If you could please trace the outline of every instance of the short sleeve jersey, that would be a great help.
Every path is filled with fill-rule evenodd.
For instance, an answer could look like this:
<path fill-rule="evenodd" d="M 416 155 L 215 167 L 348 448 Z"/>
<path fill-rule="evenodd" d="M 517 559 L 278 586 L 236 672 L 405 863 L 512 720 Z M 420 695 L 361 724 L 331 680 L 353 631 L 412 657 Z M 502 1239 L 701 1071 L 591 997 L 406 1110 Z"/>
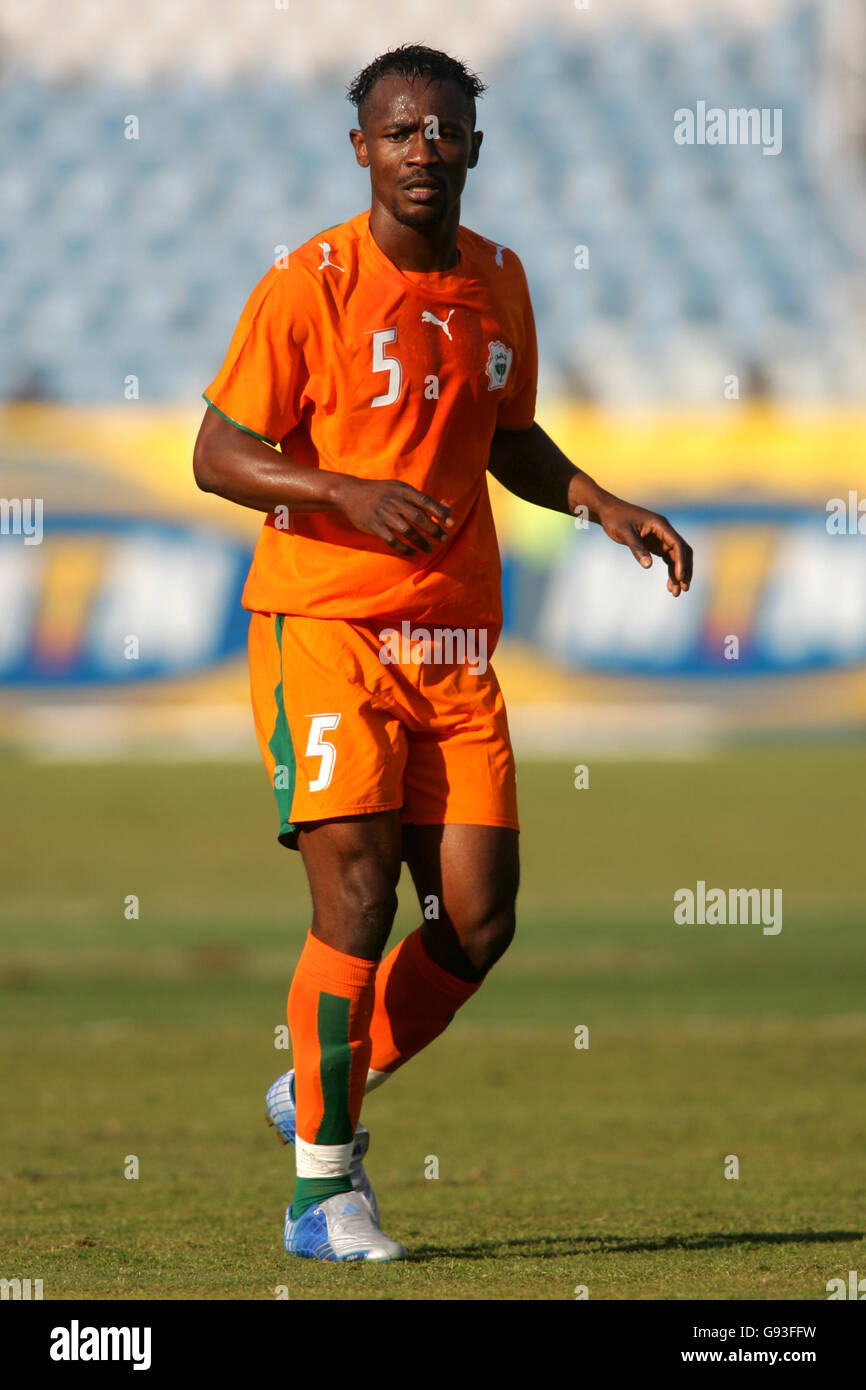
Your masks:
<path fill-rule="evenodd" d="M 253 610 L 348 620 L 429 619 L 457 626 L 501 625 L 501 567 L 485 476 L 494 429 L 527 430 L 534 421 L 538 358 L 534 320 L 525 274 L 515 253 L 461 226 L 458 235 L 459 262 L 446 272 L 402 272 L 375 243 L 366 211 L 310 240 L 264 276 L 246 303 L 221 370 L 204 394 L 209 404 L 237 426 L 280 448 L 297 464 L 370 479 L 399 479 L 449 506 L 455 523 L 447 541 L 409 557 L 397 556 L 382 539 L 361 532 L 335 513 L 289 514 L 278 509 L 264 523 L 244 591 L 243 606 Z"/>

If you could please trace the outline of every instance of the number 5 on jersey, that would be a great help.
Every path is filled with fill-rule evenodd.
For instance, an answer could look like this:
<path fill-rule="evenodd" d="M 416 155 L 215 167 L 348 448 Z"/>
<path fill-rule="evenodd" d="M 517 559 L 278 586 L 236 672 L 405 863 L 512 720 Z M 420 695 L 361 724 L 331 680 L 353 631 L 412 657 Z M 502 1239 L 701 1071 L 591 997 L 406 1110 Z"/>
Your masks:
<path fill-rule="evenodd" d="M 324 735 L 329 731 L 335 730 L 340 723 L 341 713 L 315 715 L 311 717 L 311 724 L 306 751 L 306 757 L 320 756 L 321 760 L 318 777 L 314 780 L 309 780 L 309 789 L 311 793 L 326 789 L 331 783 L 336 757 L 336 748 Z"/>
<path fill-rule="evenodd" d="M 387 371 L 389 374 L 387 390 L 372 400 L 371 407 L 381 407 L 395 403 L 400 396 L 402 385 L 402 364 L 398 358 L 386 356 L 385 347 L 397 340 L 397 327 L 391 327 L 386 329 L 374 331 L 372 335 L 373 353 L 373 372 Z"/>

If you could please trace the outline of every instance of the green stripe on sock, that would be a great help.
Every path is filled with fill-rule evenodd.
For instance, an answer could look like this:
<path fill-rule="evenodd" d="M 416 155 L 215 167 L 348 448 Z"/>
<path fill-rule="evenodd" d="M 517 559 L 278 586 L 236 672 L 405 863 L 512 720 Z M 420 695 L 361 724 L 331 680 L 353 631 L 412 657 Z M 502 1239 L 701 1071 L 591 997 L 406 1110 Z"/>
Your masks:
<path fill-rule="evenodd" d="M 349 1113 L 349 1087 L 351 1060 L 349 1037 L 350 1000 L 323 992 L 319 996 L 317 1016 L 317 1032 L 321 1057 L 320 1072 L 323 1100 L 323 1116 L 314 1143 L 325 1145 L 348 1144 L 354 1139 L 354 1132 Z M 347 1174 L 324 1178 L 297 1178 L 291 1206 L 292 1219 L 296 1220 L 309 1208 L 338 1193 L 352 1191 L 351 1179 Z"/>
<path fill-rule="evenodd" d="M 280 818 L 280 838 L 294 831 L 294 826 L 290 820 L 296 777 L 296 762 L 283 700 L 282 635 L 285 615 L 280 614 L 275 617 L 275 634 L 280 657 L 280 678 L 274 692 L 277 711 L 274 730 L 268 745 L 275 760 L 274 791 Z"/>
<path fill-rule="evenodd" d="M 330 1197 L 339 1193 L 353 1191 L 350 1177 L 346 1175 L 341 1177 L 309 1179 L 305 1178 L 297 1178 L 291 1205 L 291 1218 L 296 1221 L 305 1211 Z"/>
<path fill-rule="evenodd" d="M 349 1090 L 351 1059 L 351 1050 L 349 1040 L 349 1022 L 350 1000 L 323 992 L 319 996 L 317 1027 L 321 1058 L 320 1069 L 324 1111 L 315 1142 L 323 1145 L 346 1144 L 354 1139 L 354 1131 L 349 1114 Z"/>

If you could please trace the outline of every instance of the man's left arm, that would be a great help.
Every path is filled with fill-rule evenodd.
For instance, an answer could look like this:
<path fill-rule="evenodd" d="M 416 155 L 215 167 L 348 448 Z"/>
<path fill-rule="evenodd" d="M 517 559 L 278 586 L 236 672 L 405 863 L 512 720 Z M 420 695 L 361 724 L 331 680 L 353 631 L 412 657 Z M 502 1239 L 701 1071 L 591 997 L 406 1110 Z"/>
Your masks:
<path fill-rule="evenodd" d="M 488 469 L 507 490 L 533 504 L 571 515 L 578 514 L 577 509 L 583 507 L 589 520 L 599 524 L 611 539 L 628 547 L 645 569 L 651 567 L 653 554 L 664 558 L 668 571 L 667 587 L 675 597 L 688 589 L 692 578 L 693 550 L 664 517 L 616 497 L 602 488 L 591 478 L 573 465 L 539 425 L 535 423 L 526 430 L 496 429 L 492 440 Z"/>

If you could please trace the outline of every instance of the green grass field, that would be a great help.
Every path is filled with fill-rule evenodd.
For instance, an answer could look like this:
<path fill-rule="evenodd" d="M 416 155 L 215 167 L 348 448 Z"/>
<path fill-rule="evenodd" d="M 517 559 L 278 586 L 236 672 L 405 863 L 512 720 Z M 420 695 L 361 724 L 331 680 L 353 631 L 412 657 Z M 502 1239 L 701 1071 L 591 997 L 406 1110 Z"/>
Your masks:
<path fill-rule="evenodd" d="M 866 747 L 836 745 L 806 750 L 745 750 L 695 763 L 591 763 L 589 790 L 572 788 L 571 761 L 520 765 L 523 870 L 518 941 L 444 1036 L 368 1100 L 364 1117 L 373 1134 L 369 1163 L 387 1231 L 411 1247 L 411 1262 L 392 1267 L 325 1266 L 287 1259 L 280 1246 L 283 1209 L 291 1190 L 292 1160 L 263 1122 L 263 1090 L 291 1061 L 273 1043 L 309 914 L 301 861 L 277 846 L 267 785 L 258 766 L 59 766 L 4 762 L 0 843 L 4 888 L 0 1021 L 3 1056 L 0 1276 L 43 1278 L 45 1299 L 272 1299 L 283 1285 L 291 1298 L 407 1299 L 572 1299 L 581 1284 L 593 1299 L 826 1299 L 826 1280 L 866 1266 L 863 1165 L 866 1067 L 863 846 Z M 775 937 L 754 926 L 674 926 L 672 893 L 701 879 L 711 885 L 783 888 L 784 927 Z M 403 880 L 398 935 L 420 920 L 408 880 Z M 724 1178 L 725 1155 L 739 1157 L 739 1180 Z M 140 896 L 139 920 L 123 916 L 128 894 Z M 574 1028 L 589 1026 L 589 1049 L 574 1049 Z M 123 1177 L 128 1154 L 139 1158 L 139 1180 Z M 439 1180 L 424 1178 L 428 1155 L 439 1158 Z"/>

